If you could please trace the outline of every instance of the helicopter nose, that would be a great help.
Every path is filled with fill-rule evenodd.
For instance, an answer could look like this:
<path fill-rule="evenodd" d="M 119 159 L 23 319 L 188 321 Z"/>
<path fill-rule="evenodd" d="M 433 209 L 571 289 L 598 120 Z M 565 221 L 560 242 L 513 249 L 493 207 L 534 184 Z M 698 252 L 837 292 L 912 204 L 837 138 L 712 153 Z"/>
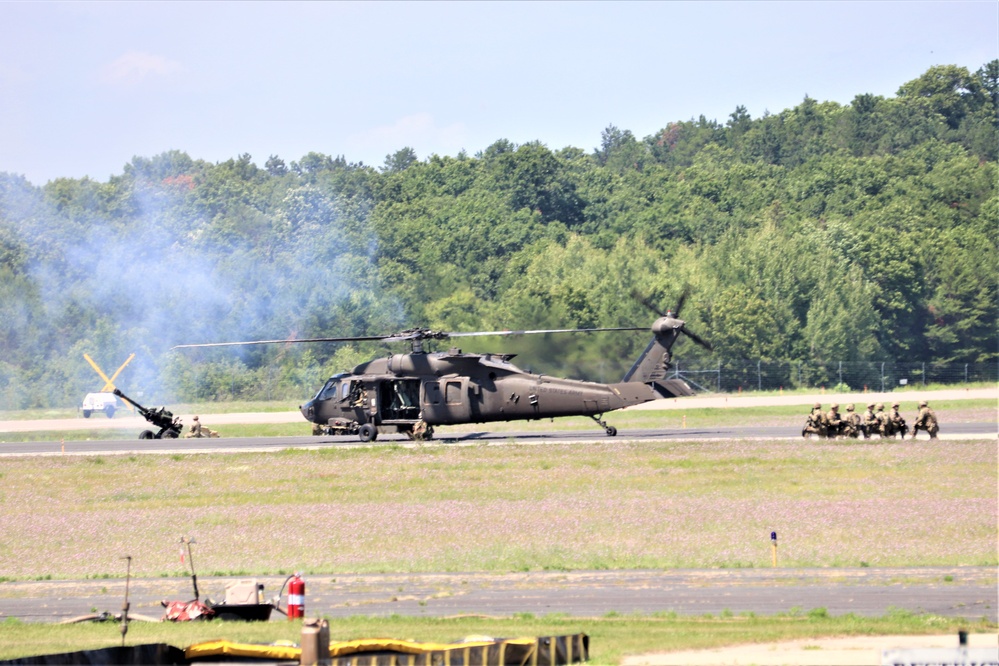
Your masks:
<path fill-rule="evenodd" d="M 314 401 L 310 400 L 300 407 L 300 410 L 307 421 L 313 421 L 314 413 Z"/>

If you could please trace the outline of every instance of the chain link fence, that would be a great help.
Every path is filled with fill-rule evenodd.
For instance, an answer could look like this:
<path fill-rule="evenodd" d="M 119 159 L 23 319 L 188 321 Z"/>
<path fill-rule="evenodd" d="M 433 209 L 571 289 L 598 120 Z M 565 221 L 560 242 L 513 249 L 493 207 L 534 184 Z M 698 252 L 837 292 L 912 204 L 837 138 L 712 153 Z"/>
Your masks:
<path fill-rule="evenodd" d="M 808 388 L 824 388 L 845 391 L 868 391 L 884 392 L 905 385 L 954 384 L 977 382 L 996 382 L 999 377 L 999 363 L 954 363 L 877 361 L 863 362 L 836 361 L 820 363 L 791 362 L 777 363 L 743 360 L 700 361 L 688 360 L 676 361 L 670 372 L 670 376 L 682 379 L 699 390 L 722 392 Z"/>

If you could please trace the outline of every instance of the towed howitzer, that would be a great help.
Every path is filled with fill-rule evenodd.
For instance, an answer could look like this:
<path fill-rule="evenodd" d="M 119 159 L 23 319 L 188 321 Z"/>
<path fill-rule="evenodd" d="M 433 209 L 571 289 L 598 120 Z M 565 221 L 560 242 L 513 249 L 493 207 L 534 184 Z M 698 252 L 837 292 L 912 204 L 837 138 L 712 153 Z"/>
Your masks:
<path fill-rule="evenodd" d="M 151 439 L 178 438 L 182 430 L 182 422 L 164 407 L 151 410 L 144 407 L 115 388 L 113 392 L 118 397 L 133 405 L 142 416 L 150 423 L 160 429 L 156 433 L 146 430 L 139 434 L 139 439 Z"/>

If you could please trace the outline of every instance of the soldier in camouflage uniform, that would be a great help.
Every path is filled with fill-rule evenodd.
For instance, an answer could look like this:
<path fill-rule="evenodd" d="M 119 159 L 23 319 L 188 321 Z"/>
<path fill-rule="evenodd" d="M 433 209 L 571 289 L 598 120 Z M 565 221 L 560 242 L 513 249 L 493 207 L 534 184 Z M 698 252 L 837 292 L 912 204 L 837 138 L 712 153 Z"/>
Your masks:
<path fill-rule="evenodd" d="M 873 410 L 875 406 L 874 403 L 870 403 L 862 417 L 862 430 L 865 439 L 869 439 L 871 434 L 878 431 L 878 420 Z"/>
<path fill-rule="evenodd" d="M 890 427 L 887 414 L 884 411 L 884 403 L 877 403 L 875 410 L 876 410 L 874 415 L 877 421 L 877 431 L 882 439 L 888 437 L 889 427 Z"/>
<path fill-rule="evenodd" d="M 806 437 L 810 434 L 816 434 L 822 437 L 827 437 L 827 429 L 825 420 L 825 416 L 822 411 L 820 403 L 815 403 L 811 413 L 808 415 L 806 423 L 802 431 L 802 436 Z"/>
<path fill-rule="evenodd" d="M 189 431 L 185 436 L 185 438 L 204 438 L 219 437 L 219 433 L 208 428 L 202 425 L 199 419 L 199 416 L 195 415 Z"/>
<path fill-rule="evenodd" d="M 826 415 L 826 419 L 827 433 L 829 437 L 838 437 L 842 436 L 845 422 L 841 417 L 838 410 L 840 406 L 836 403 L 833 403 Z"/>
<path fill-rule="evenodd" d="M 937 439 L 939 428 L 935 413 L 928 406 L 927 402 L 924 400 L 919 403 L 919 411 L 912 428 L 912 436 L 914 439 L 919 429 L 926 430 L 929 434 L 931 439 Z"/>
<path fill-rule="evenodd" d="M 903 440 L 907 432 L 906 422 L 899 412 L 899 402 L 894 402 L 888 416 L 888 427 L 887 431 L 889 436 L 894 438 L 896 434 L 900 433 Z"/>
<path fill-rule="evenodd" d="M 862 419 L 860 415 L 855 412 L 855 407 L 852 403 L 847 405 L 846 410 L 847 414 L 844 420 L 843 432 L 845 436 L 857 439 L 862 431 Z"/>
<path fill-rule="evenodd" d="M 185 438 L 199 438 L 203 436 L 202 431 L 202 424 L 200 423 L 199 416 L 195 415 L 193 418 L 193 423 L 191 424 L 189 432 L 185 436 Z"/>

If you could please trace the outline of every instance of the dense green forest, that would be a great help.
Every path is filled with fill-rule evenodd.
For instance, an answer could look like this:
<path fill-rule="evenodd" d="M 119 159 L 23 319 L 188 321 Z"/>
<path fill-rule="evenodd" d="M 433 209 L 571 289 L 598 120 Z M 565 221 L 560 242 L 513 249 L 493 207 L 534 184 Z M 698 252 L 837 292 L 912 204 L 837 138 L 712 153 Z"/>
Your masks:
<path fill-rule="evenodd" d="M 382 334 L 420 325 L 449 331 L 647 325 L 656 317 L 629 296 L 636 289 L 664 307 L 689 292 L 682 314 L 691 329 L 714 344 L 713 354 L 688 343 L 677 346 L 676 358 L 718 364 L 735 362 L 819 364 L 872 361 L 997 365 L 999 60 L 974 71 L 951 65 L 933 67 L 889 98 L 859 93 L 848 106 L 806 98 L 796 107 L 753 119 L 741 105 L 723 123 L 703 118 L 671 123 L 644 139 L 610 125 L 595 150 L 498 140 L 479 154 L 421 158 L 403 147 L 377 168 L 316 152 L 289 163 L 272 155 L 259 167 L 248 154 L 215 165 L 178 151 L 134 159 L 107 182 L 65 178 L 37 186 L 14 174 L 0 173 L 0 409 L 73 405 L 102 384 L 81 356 L 87 352 L 110 373 L 133 351 L 138 356 L 117 381 L 124 390 L 158 401 L 307 396 L 328 375 L 391 349 L 384 345 L 302 344 L 186 352 L 169 351 L 175 343 Z M 523 367 L 587 379 L 617 381 L 647 342 L 647 334 L 602 334 L 485 340 L 468 351 L 518 351 Z"/>

